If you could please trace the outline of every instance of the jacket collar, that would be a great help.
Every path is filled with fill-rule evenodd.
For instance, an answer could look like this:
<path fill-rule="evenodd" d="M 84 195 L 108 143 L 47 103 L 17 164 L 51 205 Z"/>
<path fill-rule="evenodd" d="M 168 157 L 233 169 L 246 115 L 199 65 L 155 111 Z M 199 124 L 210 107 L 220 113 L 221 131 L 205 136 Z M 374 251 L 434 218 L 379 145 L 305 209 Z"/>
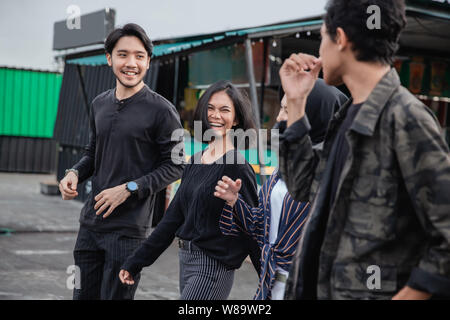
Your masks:
<path fill-rule="evenodd" d="M 395 90 L 401 85 L 399 77 L 395 69 L 391 67 L 391 70 L 385 74 L 370 94 L 368 98 L 360 108 L 354 120 L 350 129 L 367 136 L 372 136 L 379 118 L 385 106 Z"/>

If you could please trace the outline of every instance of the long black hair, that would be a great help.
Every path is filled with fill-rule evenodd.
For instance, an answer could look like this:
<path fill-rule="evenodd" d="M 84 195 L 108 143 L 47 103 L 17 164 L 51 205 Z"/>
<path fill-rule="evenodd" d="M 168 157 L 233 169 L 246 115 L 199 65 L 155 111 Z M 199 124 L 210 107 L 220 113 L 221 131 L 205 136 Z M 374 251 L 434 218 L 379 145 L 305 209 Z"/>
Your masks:
<path fill-rule="evenodd" d="M 237 123 L 232 129 L 241 129 L 245 131 L 249 129 L 256 129 L 256 127 L 250 101 L 246 93 L 240 90 L 229 81 L 225 80 L 220 80 L 209 86 L 200 98 L 194 113 L 193 121 L 201 121 L 202 125 L 202 137 L 207 129 L 211 129 L 208 119 L 208 106 L 212 96 L 213 95 L 218 92 L 225 92 L 232 101 L 234 106 Z"/>

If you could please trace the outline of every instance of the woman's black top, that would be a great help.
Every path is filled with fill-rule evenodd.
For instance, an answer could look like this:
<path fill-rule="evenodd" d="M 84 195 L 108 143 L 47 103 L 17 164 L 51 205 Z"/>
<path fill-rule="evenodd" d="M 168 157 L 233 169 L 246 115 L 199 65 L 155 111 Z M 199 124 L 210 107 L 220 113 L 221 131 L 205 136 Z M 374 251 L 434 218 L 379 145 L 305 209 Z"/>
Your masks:
<path fill-rule="evenodd" d="M 127 260 L 122 267 L 134 276 L 141 271 L 143 267 L 151 265 L 165 250 L 173 241 L 175 236 L 185 240 L 191 241 L 208 256 L 221 262 L 229 269 L 236 269 L 240 267 L 244 259 L 256 245 L 252 244 L 247 236 L 243 234 L 239 236 L 227 236 L 222 234 L 219 228 L 219 221 L 225 201 L 214 196 L 215 187 L 218 181 L 225 175 L 234 180 L 238 178 L 242 180 L 242 186 L 240 192 L 246 202 L 255 207 L 258 202 L 255 174 L 252 168 L 238 150 L 231 150 L 222 157 L 211 164 L 194 164 L 200 162 L 201 156 L 200 152 L 194 155 L 184 169 L 180 185 L 164 216 L 153 232 Z M 254 259 L 251 260 L 257 269 Z"/>

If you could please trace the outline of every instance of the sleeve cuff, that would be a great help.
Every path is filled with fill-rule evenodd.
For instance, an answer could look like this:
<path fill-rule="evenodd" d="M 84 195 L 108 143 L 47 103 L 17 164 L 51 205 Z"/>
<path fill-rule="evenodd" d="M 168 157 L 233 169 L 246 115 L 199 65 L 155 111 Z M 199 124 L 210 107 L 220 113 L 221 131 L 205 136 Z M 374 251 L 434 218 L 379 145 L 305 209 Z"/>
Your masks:
<path fill-rule="evenodd" d="M 233 230 L 233 207 L 232 207 L 225 202 L 219 221 L 219 225 L 222 232 L 222 234 L 229 235 L 230 235 Z"/>
<path fill-rule="evenodd" d="M 225 221 L 226 220 L 227 222 L 231 222 L 233 221 L 233 217 L 234 207 L 233 207 L 229 205 L 225 202 L 222 212 L 221 216 L 221 220 Z"/>
<path fill-rule="evenodd" d="M 145 177 L 142 177 L 135 180 L 134 181 L 136 182 L 138 186 L 138 190 L 137 195 L 139 199 L 142 199 L 149 195 L 147 191 L 148 187 L 146 187 L 145 182 Z"/>
<path fill-rule="evenodd" d="M 439 275 L 429 273 L 423 270 L 418 268 L 414 268 L 409 279 L 407 283 L 408 286 L 414 289 L 430 293 L 435 297 L 450 298 L 450 279 Z"/>
<path fill-rule="evenodd" d="M 285 141 L 290 142 L 294 142 L 299 140 L 305 136 L 311 130 L 311 126 L 307 117 L 306 114 L 303 117 L 295 122 L 289 127 L 284 131 L 280 138 Z"/>
<path fill-rule="evenodd" d="M 244 199 L 240 193 L 238 193 L 238 198 L 235 204 L 233 209 L 235 213 L 241 216 L 245 216 L 245 213 L 240 210 L 241 206 L 243 207 L 246 203 Z"/>
<path fill-rule="evenodd" d="M 78 184 L 80 184 L 84 182 L 88 177 L 86 177 L 86 174 L 84 169 L 83 166 L 82 166 L 77 163 L 70 168 L 77 170 L 78 172 Z"/>
<path fill-rule="evenodd" d="M 244 199 L 240 193 L 238 195 L 238 199 L 235 204 L 233 209 L 236 215 L 236 221 L 241 225 L 244 232 L 248 234 L 250 232 L 252 232 L 250 223 L 248 224 L 245 217 L 246 217 L 245 207 L 246 203 Z"/>
<path fill-rule="evenodd" d="M 137 274 L 141 272 L 142 268 L 133 263 L 128 260 L 121 266 L 121 269 L 125 270 L 129 272 L 133 278 L 135 278 Z"/>
<path fill-rule="evenodd" d="M 222 213 L 225 217 L 227 217 L 231 218 L 233 210 L 235 209 L 231 206 L 226 202 L 225 201 L 224 207 Z M 226 212 L 225 210 L 226 208 Z"/>

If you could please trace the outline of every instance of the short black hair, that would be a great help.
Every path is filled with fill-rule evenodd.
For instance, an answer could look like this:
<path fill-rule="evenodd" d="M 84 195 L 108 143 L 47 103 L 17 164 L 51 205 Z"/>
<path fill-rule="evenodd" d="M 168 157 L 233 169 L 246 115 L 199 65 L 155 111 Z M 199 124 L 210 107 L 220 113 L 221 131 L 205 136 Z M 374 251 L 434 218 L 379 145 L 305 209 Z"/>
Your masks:
<path fill-rule="evenodd" d="M 105 41 L 104 47 L 106 53 L 112 54 L 114 48 L 119 39 L 125 36 L 134 36 L 138 38 L 142 43 L 147 52 L 150 58 L 152 54 L 153 46 L 152 42 L 147 35 L 144 29 L 138 25 L 133 23 L 128 23 L 121 28 L 117 28 L 110 33 Z"/>
<path fill-rule="evenodd" d="M 241 129 L 245 131 L 249 129 L 256 129 L 256 127 L 254 119 L 250 100 L 245 91 L 241 91 L 229 81 L 225 80 L 220 80 L 209 86 L 200 98 L 194 113 L 193 121 L 202 121 L 202 137 L 206 130 L 211 129 L 208 119 L 208 105 L 211 98 L 215 93 L 223 91 L 227 94 L 232 101 L 234 106 L 237 123 L 237 125 L 233 127 L 234 130 Z M 248 146 L 247 142 L 245 146 Z"/>
<path fill-rule="evenodd" d="M 329 0 L 326 6 L 326 13 L 324 17 L 324 22 L 328 33 L 334 42 L 336 35 L 336 30 L 339 26 L 343 29 L 349 40 L 353 44 L 352 48 L 356 54 L 356 60 L 363 61 L 379 62 L 391 65 L 394 60 L 394 55 L 398 49 L 398 43 L 401 32 L 406 25 L 405 6 L 404 0 Z M 368 29 L 367 21 L 371 14 L 367 12 L 368 6 L 375 5 L 380 8 L 380 28 Z"/>

